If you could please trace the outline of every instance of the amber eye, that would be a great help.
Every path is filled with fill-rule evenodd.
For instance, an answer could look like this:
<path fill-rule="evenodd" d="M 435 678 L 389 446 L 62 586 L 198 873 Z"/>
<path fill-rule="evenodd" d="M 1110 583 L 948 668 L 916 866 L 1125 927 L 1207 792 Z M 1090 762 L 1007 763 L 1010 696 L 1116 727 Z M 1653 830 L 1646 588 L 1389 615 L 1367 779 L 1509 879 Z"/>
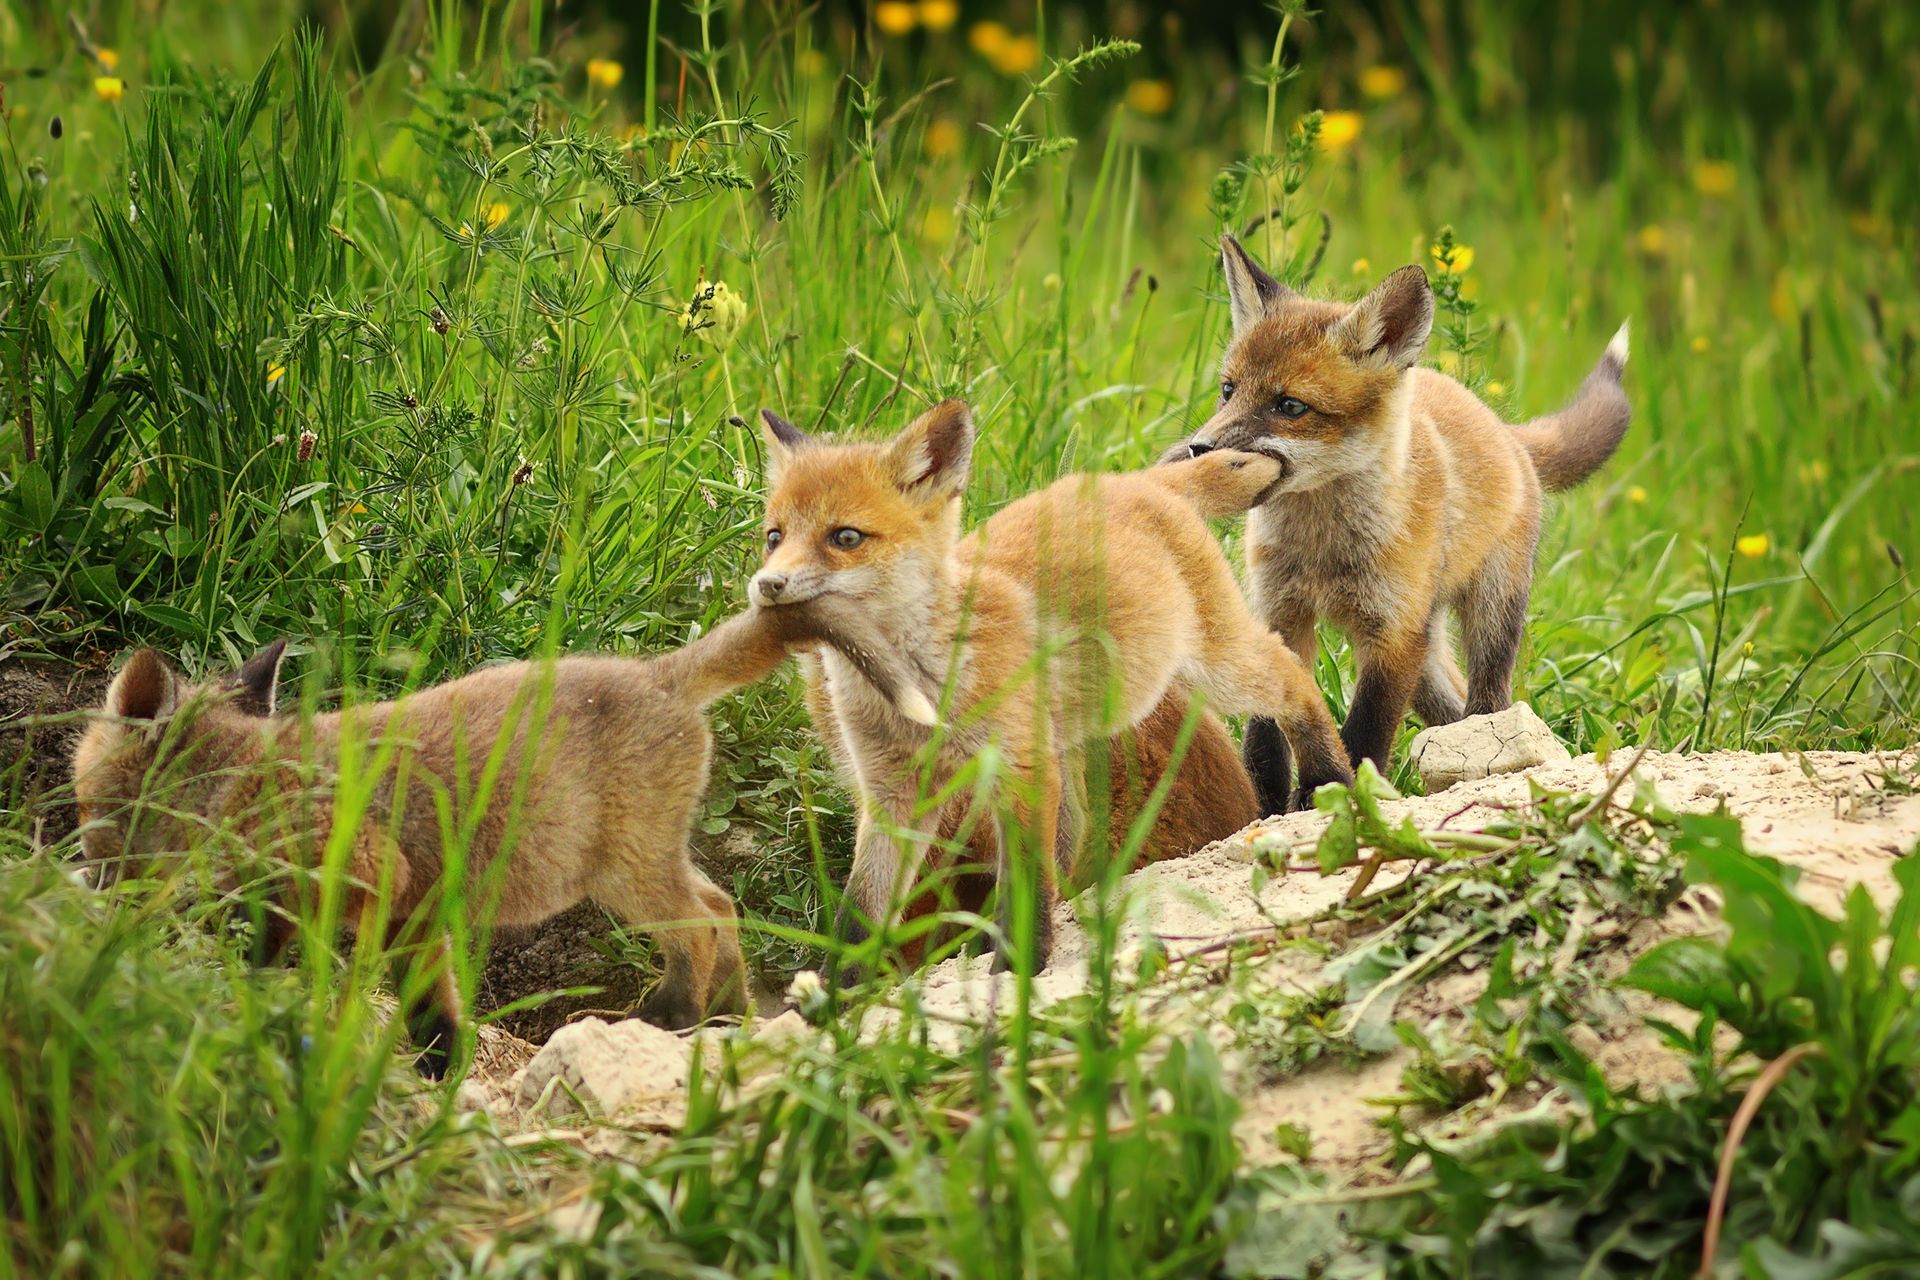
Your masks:
<path fill-rule="evenodd" d="M 832 545 L 839 549 L 850 550 L 861 544 L 865 536 L 861 531 L 850 527 L 842 527 L 832 532 L 830 539 Z"/>
<path fill-rule="evenodd" d="M 1274 402 L 1274 410 L 1282 416 L 1289 419 L 1298 419 L 1310 411 L 1310 407 L 1304 402 L 1291 396 L 1281 396 Z"/>
<path fill-rule="evenodd" d="M 778 529 L 769 529 L 766 534 L 766 546 L 769 551 L 777 547 L 782 542 L 782 532 Z"/>
<path fill-rule="evenodd" d="M 1221 384 L 1220 395 L 1221 402 L 1224 403 L 1231 399 L 1235 389 L 1235 384 L 1230 380 L 1223 380 Z"/>

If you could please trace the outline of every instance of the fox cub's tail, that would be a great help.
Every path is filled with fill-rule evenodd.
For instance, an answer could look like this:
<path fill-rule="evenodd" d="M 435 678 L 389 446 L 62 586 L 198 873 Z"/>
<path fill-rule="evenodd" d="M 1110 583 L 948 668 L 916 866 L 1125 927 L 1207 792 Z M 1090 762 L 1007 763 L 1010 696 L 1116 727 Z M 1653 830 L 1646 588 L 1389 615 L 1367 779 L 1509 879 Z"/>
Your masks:
<path fill-rule="evenodd" d="M 1283 464 L 1268 455 L 1226 450 L 1219 450 L 1153 467 L 1143 473 L 1189 501 L 1205 519 L 1217 519 L 1244 513 L 1258 504 L 1284 475 Z"/>
<path fill-rule="evenodd" d="M 1514 427 L 1548 491 L 1567 490 L 1585 481 L 1613 455 L 1630 424 L 1631 407 L 1621 385 L 1628 356 L 1628 326 L 1624 323 L 1609 343 L 1601 359 L 1565 408 Z"/>

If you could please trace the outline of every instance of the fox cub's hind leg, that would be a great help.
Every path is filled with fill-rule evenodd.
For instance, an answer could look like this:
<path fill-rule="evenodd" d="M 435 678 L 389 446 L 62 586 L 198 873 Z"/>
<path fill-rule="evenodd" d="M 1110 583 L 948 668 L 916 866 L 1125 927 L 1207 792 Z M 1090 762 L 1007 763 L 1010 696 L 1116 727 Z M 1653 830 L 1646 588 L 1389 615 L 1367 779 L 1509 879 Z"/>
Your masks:
<path fill-rule="evenodd" d="M 730 896 L 695 869 L 695 892 L 713 920 L 715 954 L 707 1002 L 707 1012 L 711 1015 L 743 1015 L 748 1011 L 749 997 L 744 959 L 739 943 L 736 909 Z"/>
<path fill-rule="evenodd" d="M 1445 622 L 1445 611 L 1436 609 L 1429 631 L 1428 655 L 1414 696 L 1413 710 L 1428 727 L 1454 723 L 1465 715 L 1466 680 L 1455 661 Z"/>
<path fill-rule="evenodd" d="M 1254 786 L 1261 816 L 1280 814 L 1300 806 L 1302 796 L 1311 797 L 1311 788 L 1294 789 L 1292 752 L 1279 724 L 1263 715 L 1248 720 L 1243 745 L 1243 761 Z M 1275 628 L 1310 679 L 1316 663 L 1317 647 L 1316 618 L 1310 609 L 1294 605 L 1281 607 Z"/>
<path fill-rule="evenodd" d="M 1299 765 L 1298 790 L 1278 812 L 1303 804 L 1319 786 L 1332 782 L 1351 783 L 1353 775 L 1326 704 L 1307 667 L 1278 634 L 1265 630 L 1244 615 L 1237 619 L 1222 619 L 1212 631 L 1203 684 L 1223 711 L 1262 713 L 1277 723 Z"/>
<path fill-rule="evenodd" d="M 992 971 L 1020 970 L 1035 975 L 1048 966 L 1053 942 L 1052 914 L 1059 897 L 1061 779 L 1056 765 L 1042 767 L 1035 797 L 1014 799 L 998 822 L 998 842 L 996 926 L 998 934 Z M 1015 884 L 1028 885 L 1033 914 L 1030 947 L 1021 953 L 1016 935 L 1016 909 L 1019 898 Z"/>
<path fill-rule="evenodd" d="M 1475 715 L 1504 710 L 1512 701 L 1512 677 L 1524 635 L 1531 585 L 1533 551 L 1530 543 L 1523 554 L 1492 558 L 1470 585 L 1460 611 L 1468 665 L 1466 714 Z"/>
<path fill-rule="evenodd" d="M 696 1026 L 705 1017 L 722 934 L 711 923 L 712 911 L 702 897 L 699 886 L 719 892 L 690 865 L 683 847 L 664 857 L 617 856 L 594 887 L 591 896 L 629 923 L 649 930 L 662 956 L 664 973 L 658 985 L 636 1011 L 642 1019 L 672 1031 Z M 737 949 L 737 942 L 729 930 L 726 941 Z"/>

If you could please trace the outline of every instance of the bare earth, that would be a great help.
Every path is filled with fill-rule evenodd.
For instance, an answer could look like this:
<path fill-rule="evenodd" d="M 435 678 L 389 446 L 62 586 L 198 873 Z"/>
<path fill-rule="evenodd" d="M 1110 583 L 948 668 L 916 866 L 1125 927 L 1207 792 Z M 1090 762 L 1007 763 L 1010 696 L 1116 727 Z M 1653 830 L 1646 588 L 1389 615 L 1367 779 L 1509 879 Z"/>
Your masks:
<path fill-rule="evenodd" d="M 1893 755 L 1712 753 L 1693 757 L 1648 753 L 1637 770 L 1675 810 L 1707 812 L 1723 804 L 1744 823 L 1749 848 L 1801 867 L 1801 889 L 1815 906 L 1834 915 L 1850 886 L 1862 883 L 1884 907 L 1893 894 L 1892 864 L 1920 843 L 1920 796 L 1884 784 L 1888 775 L 1911 778 L 1920 748 Z M 640 1023 L 588 1021 L 564 1029 L 541 1051 L 490 1029 L 462 1100 L 514 1128 L 579 1123 L 576 1095 L 609 1123 L 609 1132 L 659 1131 L 681 1115 L 689 1041 Z M 1194 856 L 1145 868 L 1126 879 L 1122 959 L 1148 934 L 1158 935 L 1174 955 L 1240 934 L 1312 916 L 1344 897 L 1356 873 L 1289 875 L 1252 893 L 1250 858 L 1256 839 L 1286 841 L 1307 855 L 1327 819 L 1315 812 L 1267 820 Z M 1354 1070 L 1326 1063 L 1269 1086 L 1235 1054 L 1213 1010 L 1239 986 L 1226 983 L 1171 993 L 1151 1006 L 1170 1028 L 1214 1027 L 1245 1110 L 1237 1132 L 1250 1164 L 1278 1159 L 1273 1130 L 1283 1122 L 1304 1127 L 1312 1138 L 1312 1164 L 1339 1178 L 1365 1181 L 1385 1174 L 1376 1164 L 1387 1146 L 1378 1099 L 1397 1093 L 1409 1051 L 1390 1052 Z M 1611 781 L 1607 768 L 1585 756 L 1572 762 L 1458 785 L 1436 795 L 1390 803 L 1388 817 L 1410 814 L 1421 828 L 1482 829 L 1502 807 L 1526 803 L 1529 778 L 1548 789 L 1595 793 Z M 1623 992 L 1618 1024 L 1579 1028 L 1579 1046 L 1615 1079 L 1655 1089 L 1677 1077 L 1675 1066 L 1625 1012 L 1646 1010 L 1649 998 Z M 942 963 L 917 977 L 924 1007 L 955 1029 L 991 1016 L 1006 980 L 990 978 L 983 958 Z M 1715 928 L 1717 904 L 1706 891 L 1688 890 L 1664 917 L 1606 937 L 1592 961 L 1606 977 L 1623 971 L 1634 956 L 1665 937 Z M 1059 910 L 1053 962 L 1035 983 L 1044 1002 L 1086 990 L 1088 939 L 1076 913 L 1094 909 L 1088 894 Z M 1485 984 L 1483 974 L 1454 971 L 1401 993 L 1395 1016 L 1427 1024 L 1470 1005 Z M 1320 961 L 1297 950 L 1243 964 L 1233 980 L 1306 990 L 1316 983 Z M 1431 1122 L 1440 1133 L 1469 1130 L 1541 1101 L 1522 1090 L 1487 1098 Z M 766 1045 L 766 1070 L 778 1069 L 780 1043 L 813 1033 L 793 1012 L 752 1024 L 745 1032 Z M 693 1036 L 694 1046 L 713 1053 L 718 1037 L 741 1032 L 706 1030 Z M 884 1009 L 869 1015 L 876 1035 L 890 1016 Z M 1628 764 L 1622 753 L 1610 762 L 1615 772 Z"/>

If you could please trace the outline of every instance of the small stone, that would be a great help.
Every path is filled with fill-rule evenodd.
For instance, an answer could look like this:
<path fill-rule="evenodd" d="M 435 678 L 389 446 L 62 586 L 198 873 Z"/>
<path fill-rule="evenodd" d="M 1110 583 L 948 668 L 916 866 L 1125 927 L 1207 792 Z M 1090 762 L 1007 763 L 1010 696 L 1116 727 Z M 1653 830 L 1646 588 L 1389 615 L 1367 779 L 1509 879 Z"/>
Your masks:
<path fill-rule="evenodd" d="M 1521 702 L 1498 712 L 1468 717 L 1454 723 L 1426 729 L 1416 736 L 1410 748 L 1410 760 L 1430 795 L 1460 782 L 1549 765 L 1570 763 L 1571 754 L 1527 703 Z"/>
<path fill-rule="evenodd" d="M 576 1114 L 582 1106 L 594 1114 L 609 1115 L 649 1100 L 683 1096 L 689 1080 L 689 1044 L 679 1036 L 633 1017 L 611 1025 L 597 1018 L 587 1018 L 558 1029 L 528 1065 L 518 1085 L 516 1104 L 525 1110 L 543 1102 L 548 1115 L 557 1117 Z"/>

